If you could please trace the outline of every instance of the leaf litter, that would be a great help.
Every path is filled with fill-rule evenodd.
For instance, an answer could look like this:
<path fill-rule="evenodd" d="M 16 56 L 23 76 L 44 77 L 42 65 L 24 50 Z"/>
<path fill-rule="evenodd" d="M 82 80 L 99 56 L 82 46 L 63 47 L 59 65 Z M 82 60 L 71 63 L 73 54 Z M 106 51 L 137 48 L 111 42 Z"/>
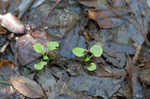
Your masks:
<path fill-rule="evenodd" d="M 0 55 L 0 72 L 5 77 L 0 77 L 1 81 L 8 81 L 10 77 L 10 82 L 17 91 L 25 97 L 38 98 L 48 96 L 47 99 L 56 99 L 79 98 L 83 97 L 87 99 L 98 99 L 99 96 L 103 99 L 111 99 L 119 97 L 123 98 L 124 97 L 134 99 L 138 98 L 141 99 L 148 98 L 150 95 L 148 94 L 149 76 L 149 59 L 148 55 L 149 50 L 145 50 L 149 45 L 149 37 L 147 36 L 149 33 L 148 26 L 149 28 L 149 5 L 147 5 L 148 0 L 139 1 L 135 0 L 130 1 L 126 0 L 80 0 L 76 1 L 72 0 L 68 1 L 50 0 L 36 0 L 36 3 L 32 0 L 28 2 L 25 0 L 7 0 L 5 1 L 0 1 L 0 5 L 4 4 L 7 6 L 0 6 L 0 21 L 1 29 L 0 36 L 0 49 L 2 49 Z M 48 62 L 47 67 L 43 70 L 38 72 L 32 69 L 28 66 L 34 66 L 35 62 L 41 60 L 41 55 L 37 53 L 33 50 L 33 44 L 39 43 L 45 46 L 50 41 L 56 41 L 60 42 L 60 48 L 55 52 L 49 54 L 56 56 L 56 60 Z M 93 72 L 86 71 L 87 64 L 81 62 L 81 60 L 73 56 L 72 48 L 80 47 L 86 49 L 98 42 L 102 43 L 103 51 L 102 57 L 92 58 L 89 62 L 94 62 L 97 66 Z M 4 92 L 2 95 L 0 91 L 0 96 L 7 97 L 7 96 Z M 9 34 L 14 34 L 10 39 L 7 35 Z M 11 62 L 6 60 L 14 60 Z M 26 78 L 23 74 L 27 74 Z M 34 76 L 29 79 L 32 74 Z M 124 89 L 125 85 L 128 89 Z M 44 91 L 48 89 L 48 93 Z M 5 90 L 6 87 L 2 84 Z M 63 26 L 67 24 L 67 27 Z M 10 97 L 9 93 L 8 97 Z"/>

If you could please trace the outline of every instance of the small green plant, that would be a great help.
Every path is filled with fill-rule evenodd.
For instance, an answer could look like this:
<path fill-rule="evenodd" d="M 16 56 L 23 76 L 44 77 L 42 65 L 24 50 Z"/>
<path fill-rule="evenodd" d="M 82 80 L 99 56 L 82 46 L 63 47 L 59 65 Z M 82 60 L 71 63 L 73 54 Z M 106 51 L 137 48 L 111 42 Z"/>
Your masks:
<path fill-rule="evenodd" d="M 44 68 L 45 64 L 46 66 L 49 59 L 48 52 L 51 51 L 52 51 L 58 48 L 59 47 L 59 43 L 57 42 L 51 41 L 53 42 L 48 42 L 47 47 L 47 49 L 45 50 L 43 45 L 39 43 L 33 44 L 33 47 L 34 51 L 42 55 L 43 58 L 41 59 L 40 63 L 34 65 L 34 67 L 36 70 L 40 70 Z"/>
<path fill-rule="evenodd" d="M 92 46 L 88 52 L 88 50 L 81 48 L 73 48 L 72 51 L 75 56 L 80 57 L 84 57 L 84 62 L 86 62 L 90 61 L 92 57 L 100 57 L 102 55 L 103 51 L 102 47 L 101 46 L 101 45 L 96 44 Z M 96 64 L 94 63 L 90 63 L 87 68 L 89 71 L 95 71 L 96 69 Z M 84 56 L 86 56 L 89 51 L 91 53 L 91 55 L 87 57 Z"/>

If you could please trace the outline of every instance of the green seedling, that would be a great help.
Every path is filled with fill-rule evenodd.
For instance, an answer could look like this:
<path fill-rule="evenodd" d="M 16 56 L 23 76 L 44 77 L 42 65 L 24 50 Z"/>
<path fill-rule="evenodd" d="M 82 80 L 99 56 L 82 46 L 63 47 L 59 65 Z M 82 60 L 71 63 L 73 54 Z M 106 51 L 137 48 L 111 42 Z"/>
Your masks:
<path fill-rule="evenodd" d="M 34 51 L 42 55 L 43 58 L 41 59 L 40 63 L 34 65 L 34 67 L 36 70 L 40 70 L 44 68 L 45 65 L 47 65 L 47 63 L 49 60 L 48 52 L 51 51 L 52 51 L 58 48 L 59 47 L 59 43 L 57 42 L 48 42 L 47 47 L 47 49 L 45 50 L 43 45 L 39 43 L 34 44 L 33 47 Z"/>
<path fill-rule="evenodd" d="M 92 46 L 89 51 L 85 50 L 87 49 L 79 48 L 73 48 L 72 51 L 75 56 L 80 57 L 84 57 L 84 62 L 87 62 L 91 60 L 91 58 L 96 57 L 100 57 L 102 55 L 103 51 L 102 47 L 101 46 L 101 45 L 96 44 Z M 90 71 L 92 71 L 96 70 L 96 64 L 92 63 L 87 67 L 89 68 L 86 68 Z M 87 54 L 87 52 L 89 52 L 91 53 L 91 56 L 85 57 Z"/>
<path fill-rule="evenodd" d="M 96 44 L 91 47 L 89 52 L 91 53 L 91 56 L 85 58 L 84 61 L 87 62 L 93 57 L 100 57 L 102 55 L 103 51 L 102 47 L 99 45 Z M 75 56 L 80 57 L 84 57 L 87 53 L 88 51 L 86 49 L 80 48 L 73 48 L 72 51 Z"/>

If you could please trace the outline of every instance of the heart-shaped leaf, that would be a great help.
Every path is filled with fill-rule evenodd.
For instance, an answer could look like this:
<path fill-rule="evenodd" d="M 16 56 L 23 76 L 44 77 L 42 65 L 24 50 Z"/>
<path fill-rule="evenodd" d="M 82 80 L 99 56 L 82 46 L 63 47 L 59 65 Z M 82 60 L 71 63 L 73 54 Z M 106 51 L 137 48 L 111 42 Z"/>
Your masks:
<path fill-rule="evenodd" d="M 75 56 L 81 57 L 85 55 L 85 49 L 81 48 L 73 48 L 72 51 Z"/>
<path fill-rule="evenodd" d="M 34 67 L 36 70 L 40 70 L 44 68 L 44 66 L 48 63 L 44 61 L 42 61 L 38 64 L 35 64 Z"/>
<path fill-rule="evenodd" d="M 43 55 L 45 53 L 43 45 L 42 45 L 39 43 L 35 44 L 34 43 L 33 47 L 36 52 L 42 54 Z"/>
<path fill-rule="evenodd" d="M 99 45 L 94 45 L 90 48 L 90 52 L 96 57 L 100 57 L 102 55 L 103 51 L 102 47 Z"/>
<path fill-rule="evenodd" d="M 53 42 L 48 42 L 48 43 L 47 47 L 48 45 L 48 50 L 53 51 L 51 50 L 55 50 L 58 46 L 59 48 L 59 43 L 57 42 L 51 41 Z"/>
<path fill-rule="evenodd" d="M 90 63 L 92 64 L 89 64 L 87 68 L 89 72 L 90 71 L 95 71 L 96 69 L 96 64 L 94 63 Z"/>

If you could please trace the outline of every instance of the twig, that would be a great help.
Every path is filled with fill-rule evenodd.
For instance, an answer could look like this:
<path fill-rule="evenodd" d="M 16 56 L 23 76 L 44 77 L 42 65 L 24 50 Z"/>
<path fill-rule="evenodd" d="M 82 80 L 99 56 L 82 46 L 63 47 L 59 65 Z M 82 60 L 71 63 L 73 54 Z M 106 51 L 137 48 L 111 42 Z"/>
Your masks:
<path fill-rule="evenodd" d="M 0 48 L 0 53 L 6 52 L 5 51 L 6 49 L 10 43 L 11 40 L 14 38 L 14 33 L 11 33 L 8 37 L 8 38 L 10 41 L 8 41 Z"/>
<path fill-rule="evenodd" d="M 5 8 L 5 12 L 8 12 L 8 9 L 10 5 L 11 1 L 12 0 L 8 0 L 8 1 Z"/>
<path fill-rule="evenodd" d="M 9 42 L 6 42 L 0 49 L 0 53 L 3 53 L 6 49 L 9 44 Z"/>
<path fill-rule="evenodd" d="M 141 51 L 143 43 L 145 42 L 143 40 L 142 44 L 141 44 L 136 48 L 136 52 L 133 58 L 133 63 L 135 67 L 137 65 L 135 65 L 137 61 Z"/>
<path fill-rule="evenodd" d="M 47 15 L 43 21 L 44 23 L 46 20 L 49 16 L 54 10 L 62 0 L 57 0 L 55 4 L 50 11 L 49 11 Z"/>

